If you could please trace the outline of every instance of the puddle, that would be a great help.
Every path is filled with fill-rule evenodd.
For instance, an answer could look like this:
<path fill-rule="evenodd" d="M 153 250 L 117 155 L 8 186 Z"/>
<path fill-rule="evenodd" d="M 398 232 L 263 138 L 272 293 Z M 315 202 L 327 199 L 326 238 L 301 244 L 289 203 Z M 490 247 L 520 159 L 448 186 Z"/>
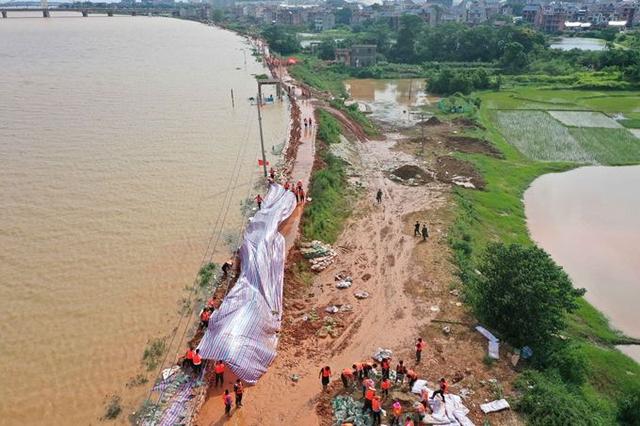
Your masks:
<path fill-rule="evenodd" d="M 361 110 L 376 120 L 399 126 L 410 126 L 420 120 L 419 116 L 410 112 L 417 110 L 417 106 L 430 105 L 440 99 L 429 95 L 425 92 L 426 80 L 422 79 L 404 79 L 388 80 L 366 79 L 355 79 L 345 81 L 346 88 L 350 95 L 350 100 L 358 103 Z"/>

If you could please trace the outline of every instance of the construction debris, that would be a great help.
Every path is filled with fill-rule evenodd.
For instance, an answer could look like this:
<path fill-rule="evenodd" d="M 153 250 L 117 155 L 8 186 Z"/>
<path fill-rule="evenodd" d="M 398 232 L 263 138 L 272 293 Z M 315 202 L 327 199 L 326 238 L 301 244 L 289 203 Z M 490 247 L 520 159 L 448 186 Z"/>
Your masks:
<path fill-rule="evenodd" d="M 385 349 L 378 347 L 374 354 L 372 358 L 380 362 L 385 358 L 391 358 L 393 353 L 390 349 Z"/>
<path fill-rule="evenodd" d="M 347 278 L 342 279 L 336 283 L 336 287 L 339 289 L 345 289 L 351 287 L 352 283 L 352 279 L 351 277 L 347 277 Z"/>
<path fill-rule="evenodd" d="M 488 354 L 490 358 L 498 360 L 499 358 L 499 339 L 486 329 L 479 325 L 474 328 L 488 340 Z"/>
<path fill-rule="evenodd" d="M 369 297 L 369 293 L 365 291 L 358 291 L 354 293 L 354 296 L 358 299 L 365 299 Z"/>

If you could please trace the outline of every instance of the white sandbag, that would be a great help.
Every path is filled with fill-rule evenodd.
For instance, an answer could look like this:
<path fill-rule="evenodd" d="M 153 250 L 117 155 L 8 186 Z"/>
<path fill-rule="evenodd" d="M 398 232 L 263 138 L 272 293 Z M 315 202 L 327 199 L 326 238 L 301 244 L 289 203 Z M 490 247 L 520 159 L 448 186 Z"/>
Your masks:
<path fill-rule="evenodd" d="M 422 389 L 427 387 L 427 381 L 422 379 L 418 379 L 420 380 L 416 380 L 411 390 L 412 393 L 417 394 L 421 394 Z"/>
<path fill-rule="evenodd" d="M 499 399 L 501 400 L 496 400 L 485 404 L 481 404 L 480 408 L 485 414 L 499 411 L 510 408 L 510 407 L 508 403 L 505 399 Z"/>
<path fill-rule="evenodd" d="M 496 341 L 489 341 L 488 344 L 488 354 L 490 358 L 497 360 L 499 360 L 499 343 Z"/>
<path fill-rule="evenodd" d="M 493 341 L 498 342 L 499 340 L 498 338 L 493 335 L 493 334 L 483 327 L 481 326 L 476 326 L 476 328 L 474 328 L 486 338 L 490 341 Z"/>

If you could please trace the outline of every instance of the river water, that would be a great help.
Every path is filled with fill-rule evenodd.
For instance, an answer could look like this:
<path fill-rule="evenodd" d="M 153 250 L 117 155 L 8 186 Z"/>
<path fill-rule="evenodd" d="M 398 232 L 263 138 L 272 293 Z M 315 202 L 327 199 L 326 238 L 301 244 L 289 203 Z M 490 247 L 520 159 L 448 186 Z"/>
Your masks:
<path fill-rule="evenodd" d="M 576 287 L 587 288 L 586 299 L 610 318 L 613 326 L 631 337 L 640 337 L 640 311 L 638 307 L 640 296 L 640 214 L 640 166 L 622 167 L 584 167 L 564 173 L 545 175 L 535 180 L 524 196 L 528 225 L 533 239 L 553 257 L 568 272 Z M 640 352 L 638 347 L 621 347 L 622 350 L 640 362 Z"/>
<path fill-rule="evenodd" d="M 178 317 L 178 303 L 193 280 L 217 219 L 223 213 L 227 182 L 235 182 L 225 229 L 237 231 L 241 224 L 239 202 L 252 194 L 249 182 L 256 177 L 259 144 L 256 111 L 247 100 L 257 92 L 253 74 L 266 72 L 252 57 L 249 45 L 232 33 L 188 21 L 144 17 L 10 18 L 0 23 L 0 424 L 95 425 L 103 413 L 106 394 L 122 394 L 126 409 L 120 423 L 148 390 L 148 386 L 125 388 L 126 381 L 143 371 L 140 360 L 148 339 L 171 334 Z M 265 107 L 263 119 L 267 147 L 279 144 L 285 139 L 288 120 L 287 105 L 279 103 Z M 214 260 L 220 260 L 229 250 L 220 240 Z M 235 108 L 231 107 L 230 90 L 235 89 Z"/>
<path fill-rule="evenodd" d="M 568 51 L 574 49 L 589 51 L 601 51 L 606 49 L 606 45 L 605 41 L 601 39 L 580 37 L 560 37 L 551 41 L 550 48 Z"/>

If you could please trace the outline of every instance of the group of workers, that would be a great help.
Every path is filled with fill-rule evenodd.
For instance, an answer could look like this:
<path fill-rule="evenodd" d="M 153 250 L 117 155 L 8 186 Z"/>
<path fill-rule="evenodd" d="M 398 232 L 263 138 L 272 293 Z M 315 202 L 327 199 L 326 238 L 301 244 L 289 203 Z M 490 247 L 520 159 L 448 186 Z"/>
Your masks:
<path fill-rule="evenodd" d="M 284 189 L 293 192 L 296 198 L 297 204 L 304 203 L 306 199 L 306 195 L 304 190 L 302 181 L 299 180 L 294 186 L 290 181 L 286 180 L 283 185 Z M 269 177 L 268 182 L 273 184 L 276 180 L 276 172 L 274 168 L 270 168 L 269 173 Z M 263 197 L 259 194 L 254 198 L 258 207 L 260 211 L 263 200 Z M 309 119 L 309 123 L 312 121 Z"/>
<path fill-rule="evenodd" d="M 390 380 L 391 358 L 381 358 L 380 363 L 380 375 L 378 371 L 378 362 L 357 362 L 350 368 L 345 368 L 341 373 L 340 378 L 345 389 L 360 386 L 364 400 L 362 411 L 371 413 L 373 426 L 381 425 L 382 404 L 389 396 L 389 390 L 394 386 L 402 387 L 406 379 L 410 391 L 418 379 L 418 375 L 414 369 L 407 368 L 404 361 L 400 360 L 395 367 L 395 381 Z M 416 404 L 414 416 L 407 415 L 403 426 L 413 426 L 416 422 L 420 422 L 427 411 L 431 411 L 429 399 L 434 399 L 438 394 L 445 402 L 445 395 L 448 389 L 448 384 L 444 377 L 439 380 L 439 387 L 430 397 L 426 388 L 421 391 L 420 404 Z M 391 405 L 391 425 L 402 425 L 403 406 L 397 398 Z M 324 392 L 328 389 L 332 373 L 329 366 L 325 366 L 318 372 Z M 420 337 L 416 340 L 415 347 L 416 365 L 421 362 L 423 352 L 427 343 Z M 374 380 L 379 377 L 378 385 Z M 347 422 L 342 426 L 350 426 Z"/>

